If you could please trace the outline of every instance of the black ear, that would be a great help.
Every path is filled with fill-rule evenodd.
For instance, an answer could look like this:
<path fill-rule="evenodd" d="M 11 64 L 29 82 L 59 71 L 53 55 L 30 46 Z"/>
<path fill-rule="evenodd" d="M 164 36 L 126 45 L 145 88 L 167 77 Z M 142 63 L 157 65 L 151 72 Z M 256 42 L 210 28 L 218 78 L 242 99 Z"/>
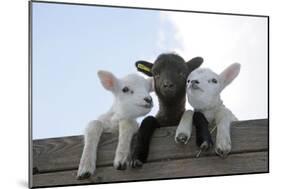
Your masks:
<path fill-rule="evenodd" d="M 151 72 L 153 65 L 152 63 L 145 61 L 140 60 L 142 61 L 137 61 L 135 64 L 136 67 L 138 71 L 139 71 L 147 75 L 148 76 L 152 77 L 152 72 Z"/>
<path fill-rule="evenodd" d="M 197 57 L 193 58 L 187 62 L 186 63 L 187 66 L 190 72 L 199 67 L 200 67 L 200 66 L 203 62 L 203 58 L 201 57 Z"/>

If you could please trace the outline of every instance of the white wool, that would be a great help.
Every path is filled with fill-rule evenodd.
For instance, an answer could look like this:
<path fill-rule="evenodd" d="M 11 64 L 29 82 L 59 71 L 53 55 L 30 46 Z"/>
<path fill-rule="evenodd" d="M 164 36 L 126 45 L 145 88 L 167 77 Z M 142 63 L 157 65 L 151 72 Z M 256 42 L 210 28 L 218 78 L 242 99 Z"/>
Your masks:
<path fill-rule="evenodd" d="M 150 112 L 153 105 L 152 100 L 149 104 L 144 98 L 152 98 L 149 94 L 153 89 L 152 85 L 153 79 L 146 79 L 136 74 L 131 74 L 119 79 L 117 78 L 111 73 L 107 71 L 99 71 L 98 75 L 104 88 L 112 93 L 114 97 L 114 102 L 111 108 L 105 113 L 99 116 L 97 120 L 91 121 L 88 125 L 85 132 L 85 143 L 77 175 L 79 177 L 86 173 L 94 174 L 96 164 L 96 159 L 97 147 L 100 137 L 103 132 L 115 132 L 119 130 L 119 139 L 114 161 L 114 167 L 117 168 L 126 164 L 130 151 L 131 139 L 138 129 L 138 125 L 136 121 L 136 118 L 143 116 Z M 122 91 L 126 88 L 126 91 Z"/>
<path fill-rule="evenodd" d="M 221 98 L 220 94 L 224 88 L 228 85 L 236 78 L 239 73 L 240 69 L 240 64 L 235 63 L 231 65 L 220 74 L 217 74 L 211 70 L 206 68 L 199 68 L 195 70 L 191 73 L 187 79 L 187 93 L 188 101 L 195 111 L 199 111 L 204 114 L 209 123 L 217 127 L 216 146 L 216 151 L 220 150 L 227 155 L 231 149 L 230 128 L 231 121 L 236 121 L 237 119 L 233 113 L 226 107 L 225 107 Z M 189 138 L 191 134 L 192 128 L 192 119 L 193 112 L 189 110 L 184 113 L 184 114 L 176 133 L 176 137 L 181 133 L 185 134 Z"/>
<path fill-rule="evenodd" d="M 114 101 L 112 107 L 106 113 L 99 116 L 98 120 L 102 121 L 106 123 L 106 129 L 112 129 L 117 126 L 120 120 L 128 119 L 132 119 L 134 120 L 139 117 L 145 115 L 150 112 L 152 107 L 147 108 L 143 107 L 148 104 L 144 100 L 145 97 L 150 97 L 149 93 L 153 90 L 152 87 L 152 79 L 144 79 L 143 77 L 136 74 L 130 74 L 123 78 L 119 79 L 117 84 L 118 86 L 117 90 L 110 90 L 114 96 Z M 127 87 L 131 90 L 126 93 L 121 90 L 125 87 Z"/>
<path fill-rule="evenodd" d="M 226 116 L 232 121 L 236 120 L 235 116 L 232 113 L 229 109 L 225 107 L 221 98 L 220 94 L 224 88 L 224 79 L 227 79 L 221 77 L 217 74 L 212 71 L 212 70 L 204 68 L 199 69 L 195 70 L 189 75 L 188 79 L 189 83 L 187 83 L 187 93 L 188 101 L 193 108 L 197 111 L 199 111 L 204 114 L 208 121 L 212 123 L 217 120 L 224 118 L 219 116 Z M 194 89 L 191 82 L 195 80 L 199 82 L 196 86 L 199 89 Z M 211 81 L 215 79 L 216 83 Z"/>

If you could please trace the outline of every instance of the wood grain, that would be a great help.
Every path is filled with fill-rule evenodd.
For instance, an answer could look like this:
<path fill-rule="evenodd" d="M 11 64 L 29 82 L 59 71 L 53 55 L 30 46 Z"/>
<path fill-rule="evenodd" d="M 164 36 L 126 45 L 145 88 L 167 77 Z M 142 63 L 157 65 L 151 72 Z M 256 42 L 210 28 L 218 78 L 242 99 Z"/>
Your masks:
<path fill-rule="evenodd" d="M 34 174 L 56 171 L 73 170 L 77 169 L 82 152 L 83 146 L 83 136 L 70 136 L 72 137 L 57 138 L 38 140 L 33 141 L 33 165 Z M 259 151 L 264 151 L 268 149 L 268 119 L 263 119 L 261 120 L 255 120 L 234 122 L 232 125 L 232 144 L 233 146 L 232 153 L 254 152 Z M 192 135 L 191 139 L 187 145 L 175 144 L 174 138 L 176 127 L 164 127 L 156 130 L 152 138 L 148 162 L 162 161 L 164 160 L 184 158 L 192 158 L 196 156 L 198 149 L 195 144 L 194 135 Z M 97 167 L 111 166 L 117 144 L 117 134 L 103 134 L 99 145 L 98 154 Z M 201 153 L 201 157 L 214 155 L 214 151 Z M 212 138 L 215 140 L 214 133 Z"/>
<path fill-rule="evenodd" d="M 76 170 L 56 172 L 34 175 L 33 183 L 33 187 L 48 186 L 73 185 L 95 183 L 121 182 L 128 181 L 153 180 L 155 179 L 192 177 L 205 176 L 225 175 L 234 174 L 257 173 L 263 173 L 268 172 L 268 152 L 249 152 L 251 153 L 233 154 L 224 160 L 216 156 L 210 156 L 198 158 L 191 158 L 153 162 L 145 164 L 143 168 L 139 169 L 130 169 L 123 171 L 119 171 L 110 166 L 97 168 L 95 175 L 86 180 L 76 180 Z"/>

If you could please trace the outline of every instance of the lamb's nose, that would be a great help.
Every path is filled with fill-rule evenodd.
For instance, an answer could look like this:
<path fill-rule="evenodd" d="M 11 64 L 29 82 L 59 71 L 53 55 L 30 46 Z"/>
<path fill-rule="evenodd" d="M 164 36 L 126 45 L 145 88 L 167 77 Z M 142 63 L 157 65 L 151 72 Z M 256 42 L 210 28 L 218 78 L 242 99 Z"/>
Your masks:
<path fill-rule="evenodd" d="M 166 88 L 172 88 L 174 86 L 173 83 L 172 83 L 168 81 L 164 81 L 163 85 L 165 89 Z"/>
<path fill-rule="evenodd" d="M 201 83 L 197 80 L 191 80 L 191 83 L 194 84 L 198 84 Z"/>
<path fill-rule="evenodd" d="M 152 98 L 150 97 L 146 97 L 145 96 L 144 101 L 150 104 L 152 103 Z"/>

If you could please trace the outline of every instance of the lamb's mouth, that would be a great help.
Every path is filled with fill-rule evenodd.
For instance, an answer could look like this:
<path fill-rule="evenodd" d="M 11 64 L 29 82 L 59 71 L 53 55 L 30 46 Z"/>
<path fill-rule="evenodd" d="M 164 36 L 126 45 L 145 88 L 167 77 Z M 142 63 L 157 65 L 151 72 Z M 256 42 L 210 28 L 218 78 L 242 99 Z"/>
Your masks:
<path fill-rule="evenodd" d="M 151 109 L 153 106 L 153 104 L 137 104 L 137 106 L 147 109 Z"/>
<path fill-rule="evenodd" d="M 200 88 L 197 84 L 194 83 L 190 85 L 187 87 L 191 90 L 199 90 L 203 92 L 204 92 L 204 90 Z"/>
<path fill-rule="evenodd" d="M 175 95 L 176 97 L 176 90 L 173 90 L 167 89 L 165 90 L 161 90 L 161 94 L 165 97 L 170 98 L 168 97 L 173 98 Z"/>

